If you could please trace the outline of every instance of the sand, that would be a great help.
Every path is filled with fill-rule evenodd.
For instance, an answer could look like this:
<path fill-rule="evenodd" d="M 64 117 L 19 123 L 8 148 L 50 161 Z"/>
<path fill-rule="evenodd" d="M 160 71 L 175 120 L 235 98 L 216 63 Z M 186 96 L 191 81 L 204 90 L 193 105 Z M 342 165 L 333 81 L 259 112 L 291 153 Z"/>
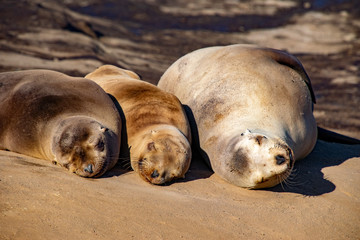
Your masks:
<path fill-rule="evenodd" d="M 290 178 L 287 186 L 279 186 L 269 190 L 247 190 L 229 184 L 214 174 L 196 156 L 185 180 L 164 186 L 155 186 L 145 182 L 134 172 L 127 172 L 116 167 L 100 179 L 87 179 L 79 177 L 47 161 L 9 152 L 0 151 L 0 239 L 357 239 L 359 235 L 360 217 L 360 189 L 358 184 L 360 180 L 360 146 L 349 146 L 318 141 L 315 149 L 307 158 L 296 163 L 295 175 Z"/>

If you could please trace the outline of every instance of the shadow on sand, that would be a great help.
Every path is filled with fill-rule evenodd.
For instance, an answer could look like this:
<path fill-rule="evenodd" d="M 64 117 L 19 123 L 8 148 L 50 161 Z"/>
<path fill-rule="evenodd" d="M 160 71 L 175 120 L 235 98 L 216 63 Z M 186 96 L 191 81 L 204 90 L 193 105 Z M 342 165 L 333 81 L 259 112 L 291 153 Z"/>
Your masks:
<path fill-rule="evenodd" d="M 307 196 L 317 196 L 334 191 L 336 187 L 330 180 L 327 180 L 322 171 L 323 168 L 339 165 L 351 158 L 360 156 L 360 145 L 347 145 L 335 143 L 331 143 L 320 140 L 318 140 L 313 152 L 304 159 L 295 163 L 294 172 L 290 177 L 287 185 L 286 183 L 280 184 L 272 188 L 268 189 L 268 191 L 281 192 L 287 192 L 298 193 Z"/>

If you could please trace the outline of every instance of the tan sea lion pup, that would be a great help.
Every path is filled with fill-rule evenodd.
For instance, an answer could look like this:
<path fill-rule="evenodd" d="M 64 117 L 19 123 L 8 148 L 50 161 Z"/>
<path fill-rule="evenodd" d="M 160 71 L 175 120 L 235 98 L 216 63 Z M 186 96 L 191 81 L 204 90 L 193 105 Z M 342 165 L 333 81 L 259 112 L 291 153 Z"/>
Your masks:
<path fill-rule="evenodd" d="M 0 149 L 16 152 L 34 157 L 50 160 L 83 177 L 99 177 L 117 163 L 120 147 L 121 119 L 115 105 L 104 91 L 92 81 L 82 78 L 74 78 L 58 72 L 46 70 L 28 70 L 22 71 L 0 73 Z"/>
<path fill-rule="evenodd" d="M 158 84 L 160 88 L 176 95 L 183 103 L 191 108 L 198 127 L 200 146 L 207 153 L 212 169 L 219 175 L 231 183 L 246 188 L 264 188 L 274 186 L 288 177 L 296 160 L 301 159 L 308 155 L 314 147 L 317 137 L 317 126 L 312 112 L 315 99 L 310 80 L 300 62 L 294 57 L 284 52 L 276 50 L 247 45 L 231 45 L 222 47 L 211 47 L 195 51 L 184 56 L 171 65 L 163 75 Z"/>
<path fill-rule="evenodd" d="M 180 102 L 174 95 L 164 92 L 152 84 L 139 80 L 138 75 L 133 72 L 115 67 L 116 66 L 106 65 L 99 68 L 85 77 L 93 80 L 97 83 L 108 93 L 115 97 L 119 103 L 125 115 L 128 141 L 130 148 L 131 167 L 145 180 L 154 184 L 162 184 L 176 178 L 183 178 L 189 167 L 191 159 L 191 149 L 190 145 L 191 137 L 191 131 L 184 111 Z"/>

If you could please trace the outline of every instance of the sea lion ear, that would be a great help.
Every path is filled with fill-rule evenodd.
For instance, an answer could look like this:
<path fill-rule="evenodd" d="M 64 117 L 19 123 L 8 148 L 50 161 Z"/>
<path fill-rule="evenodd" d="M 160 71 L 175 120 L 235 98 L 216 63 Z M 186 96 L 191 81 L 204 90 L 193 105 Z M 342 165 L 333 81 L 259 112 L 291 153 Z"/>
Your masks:
<path fill-rule="evenodd" d="M 108 130 L 106 127 L 101 126 L 100 129 L 100 131 L 104 133 L 105 132 Z"/>
<path fill-rule="evenodd" d="M 148 143 L 147 147 L 149 151 L 153 150 L 157 150 L 155 148 L 155 142 L 152 142 Z"/>

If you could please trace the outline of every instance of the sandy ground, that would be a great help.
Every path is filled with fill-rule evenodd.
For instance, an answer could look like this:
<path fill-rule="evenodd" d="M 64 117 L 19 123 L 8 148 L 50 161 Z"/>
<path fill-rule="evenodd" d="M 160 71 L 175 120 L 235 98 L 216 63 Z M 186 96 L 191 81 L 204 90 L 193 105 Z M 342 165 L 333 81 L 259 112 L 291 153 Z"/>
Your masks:
<path fill-rule="evenodd" d="M 165 69 L 180 56 L 192 50 L 206 46 L 239 43 L 252 43 L 286 50 L 296 55 L 303 63 L 312 81 L 317 100 L 314 113 L 319 125 L 353 137 L 360 138 L 360 4 L 355 1 L 334 1 L 339 4 L 324 4 L 328 1 L 231 1 L 193 1 L 189 0 L 159 1 L 150 0 L 122 1 L 77 0 L 55 1 L 28 0 L 14 1 L 4 0 L 0 5 L 0 71 L 40 68 L 53 69 L 75 76 L 83 76 L 103 64 L 112 64 L 131 69 L 142 75 L 144 80 L 155 84 Z M 285 185 L 266 190 L 247 190 L 230 185 L 211 172 L 195 153 L 190 171 L 185 179 L 165 186 L 153 186 L 143 181 L 133 172 L 123 171 L 119 165 L 100 179 L 84 179 L 69 173 L 63 169 L 46 161 L 0 150 L 0 239 L 359 239 L 360 233 L 360 146 L 351 146 L 318 141 L 315 149 L 307 158 L 296 163 L 294 172 Z"/>
<path fill-rule="evenodd" d="M 143 181 L 133 172 L 125 172 L 118 167 L 108 173 L 105 177 L 98 179 L 85 179 L 66 172 L 61 168 L 43 160 L 35 159 L 8 152 L 0 152 L 0 239 L 358 239 L 360 222 L 360 190 L 358 184 L 360 180 L 360 169 L 359 162 L 360 146 L 349 146 L 325 143 L 320 141 L 311 155 L 296 165 L 296 173 L 284 191 L 279 187 L 269 190 L 248 190 L 239 188 L 224 182 L 196 159 L 184 181 L 165 186 L 153 186 Z"/>

